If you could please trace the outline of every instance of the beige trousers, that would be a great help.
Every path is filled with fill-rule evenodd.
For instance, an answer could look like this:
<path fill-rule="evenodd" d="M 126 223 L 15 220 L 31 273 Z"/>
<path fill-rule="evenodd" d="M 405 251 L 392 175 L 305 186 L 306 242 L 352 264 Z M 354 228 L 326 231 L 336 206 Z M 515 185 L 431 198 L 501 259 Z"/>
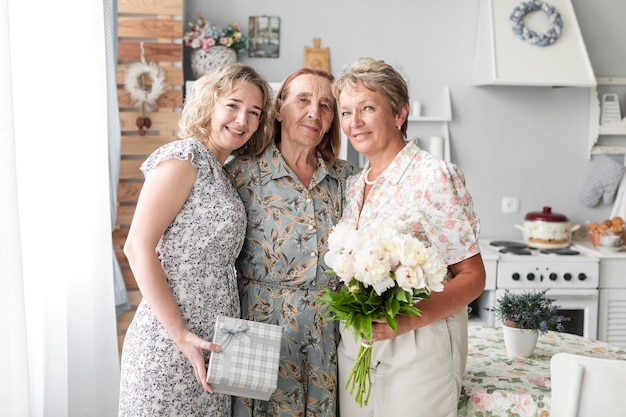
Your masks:
<path fill-rule="evenodd" d="M 463 376 L 467 357 L 467 310 L 463 308 L 451 316 L 425 327 L 404 334 L 392 339 L 374 343 L 372 354 L 371 371 L 373 386 L 368 405 L 361 408 L 350 393 L 345 387 L 349 374 L 359 349 L 352 331 L 341 326 L 341 339 L 338 349 L 339 377 L 339 395 L 340 417 L 456 417 Z"/>

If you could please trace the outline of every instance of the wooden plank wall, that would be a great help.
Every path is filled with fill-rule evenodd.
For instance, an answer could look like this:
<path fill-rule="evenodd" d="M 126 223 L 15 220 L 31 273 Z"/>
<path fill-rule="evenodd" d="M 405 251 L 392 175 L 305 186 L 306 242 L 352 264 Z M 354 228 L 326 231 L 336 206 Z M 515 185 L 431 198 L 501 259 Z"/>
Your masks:
<path fill-rule="evenodd" d="M 184 29 L 183 14 L 183 0 L 118 0 L 118 53 L 117 78 L 121 131 L 121 162 L 117 201 L 117 218 L 113 236 L 115 251 L 120 264 L 128 292 L 132 310 L 121 314 L 118 318 L 118 344 L 121 349 L 125 332 L 141 299 L 141 295 L 122 249 L 127 235 L 143 180 L 143 175 L 138 168 L 150 153 L 160 146 L 175 139 L 178 121 L 183 102 L 183 88 L 184 84 L 182 38 Z M 134 63 L 142 61 L 142 41 L 145 61 L 149 63 L 157 63 L 165 75 L 166 90 L 157 101 L 155 110 L 143 114 L 151 119 L 152 124 L 144 136 L 139 135 L 136 120 L 140 114 L 131 99 L 129 92 L 124 89 L 124 79 L 128 67 Z"/>

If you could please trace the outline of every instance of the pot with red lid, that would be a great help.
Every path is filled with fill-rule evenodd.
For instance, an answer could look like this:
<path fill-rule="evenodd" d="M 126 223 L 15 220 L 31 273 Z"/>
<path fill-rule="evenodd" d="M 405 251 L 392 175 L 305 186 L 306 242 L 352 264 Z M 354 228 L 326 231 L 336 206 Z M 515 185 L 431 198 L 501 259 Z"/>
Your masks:
<path fill-rule="evenodd" d="M 566 248 L 570 245 L 572 233 L 580 228 L 580 224 L 572 226 L 565 215 L 553 212 L 551 207 L 545 206 L 541 212 L 530 212 L 525 217 L 525 221 L 523 226 L 515 225 L 516 228 L 522 230 L 524 242 L 531 247 L 541 249 L 549 249 Z"/>

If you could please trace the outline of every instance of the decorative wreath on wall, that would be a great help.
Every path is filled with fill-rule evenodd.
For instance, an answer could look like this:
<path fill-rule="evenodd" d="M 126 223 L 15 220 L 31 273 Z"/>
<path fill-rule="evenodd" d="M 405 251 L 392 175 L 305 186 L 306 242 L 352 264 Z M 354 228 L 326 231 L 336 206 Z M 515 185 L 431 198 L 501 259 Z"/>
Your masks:
<path fill-rule="evenodd" d="M 521 39 L 533 45 L 540 46 L 548 46 L 552 44 L 559 38 L 563 24 L 560 14 L 557 9 L 553 6 L 538 0 L 532 0 L 515 7 L 509 19 L 514 33 Z M 540 10 L 547 14 L 549 21 L 549 25 L 548 30 L 544 33 L 538 33 L 529 29 L 523 24 L 523 18 L 528 12 Z"/>
<path fill-rule="evenodd" d="M 129 93 L 132 100 L 139 111 L 140 115 L 136 120 L 136 124 L 138 128 L 138 132 L 141 136 L 145 135 L 147 130 L 151 127 L 151 120 L 145 116 L 145 112 L 154 108 L 158 99 L 163 93 L 165 89 L 165 75 L 158 65 L 154 63 L 147 63 L 145 59 L 145 54 L 143 42 L 141 42 L 141 62 L 130 65 L 125 75 L 125 82 L 124 87 Z M 146 77 L 150 77 L 151 81 L 147 82 Z"/>
<path fill-rule="evenodd" d="M 125 89 L 129 92 L 132 99 L 136 106 L 140 108 L 144 106 L 150 108 L 154 107 L 157 100 L 163 94 L 165 87 L 164 81 L 165 77 L 158 65 L 151 63 L 135 63 L 130 65 L 125 75 Z M 141 83 L 140 79 L 147 75 L 151 80 L 151 84 Z"/>

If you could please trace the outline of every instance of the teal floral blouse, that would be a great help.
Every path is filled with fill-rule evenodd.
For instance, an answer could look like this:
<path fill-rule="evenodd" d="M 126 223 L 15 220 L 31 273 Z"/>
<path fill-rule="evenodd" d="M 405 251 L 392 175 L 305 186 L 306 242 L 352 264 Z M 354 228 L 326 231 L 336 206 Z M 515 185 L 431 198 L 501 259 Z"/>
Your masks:
<path fill-rule="evenodd" d="M 328 235 L 343 213 L 345 182 L 353 167 L 347 162 L 339 160 L 335 166 L 329 166 L 318 156 L 318 167 L 307 190 L 288 166 L 276 146 L 272 144 L 264 154 L 257 158 L 243 157 L 227 162 L 226 167 L 247 210 L 247 223 L 246 240 L 236 264 L 239 274 L 238 281 L 243 318 L 283 326 L 285 330 L 280 358 L 278 387 L 269 402 L 238 398 L 234 400 L 233 416 L 336 416 L 337 366 L 336 346 L 338 342 L 337 322 L 323 320 L 324 306 L 313 301 L 322 294 L 324 288 L 335 288 L 339 281 L 323 272 L 329 267 L 323 261 L 327 248 Z"/>

